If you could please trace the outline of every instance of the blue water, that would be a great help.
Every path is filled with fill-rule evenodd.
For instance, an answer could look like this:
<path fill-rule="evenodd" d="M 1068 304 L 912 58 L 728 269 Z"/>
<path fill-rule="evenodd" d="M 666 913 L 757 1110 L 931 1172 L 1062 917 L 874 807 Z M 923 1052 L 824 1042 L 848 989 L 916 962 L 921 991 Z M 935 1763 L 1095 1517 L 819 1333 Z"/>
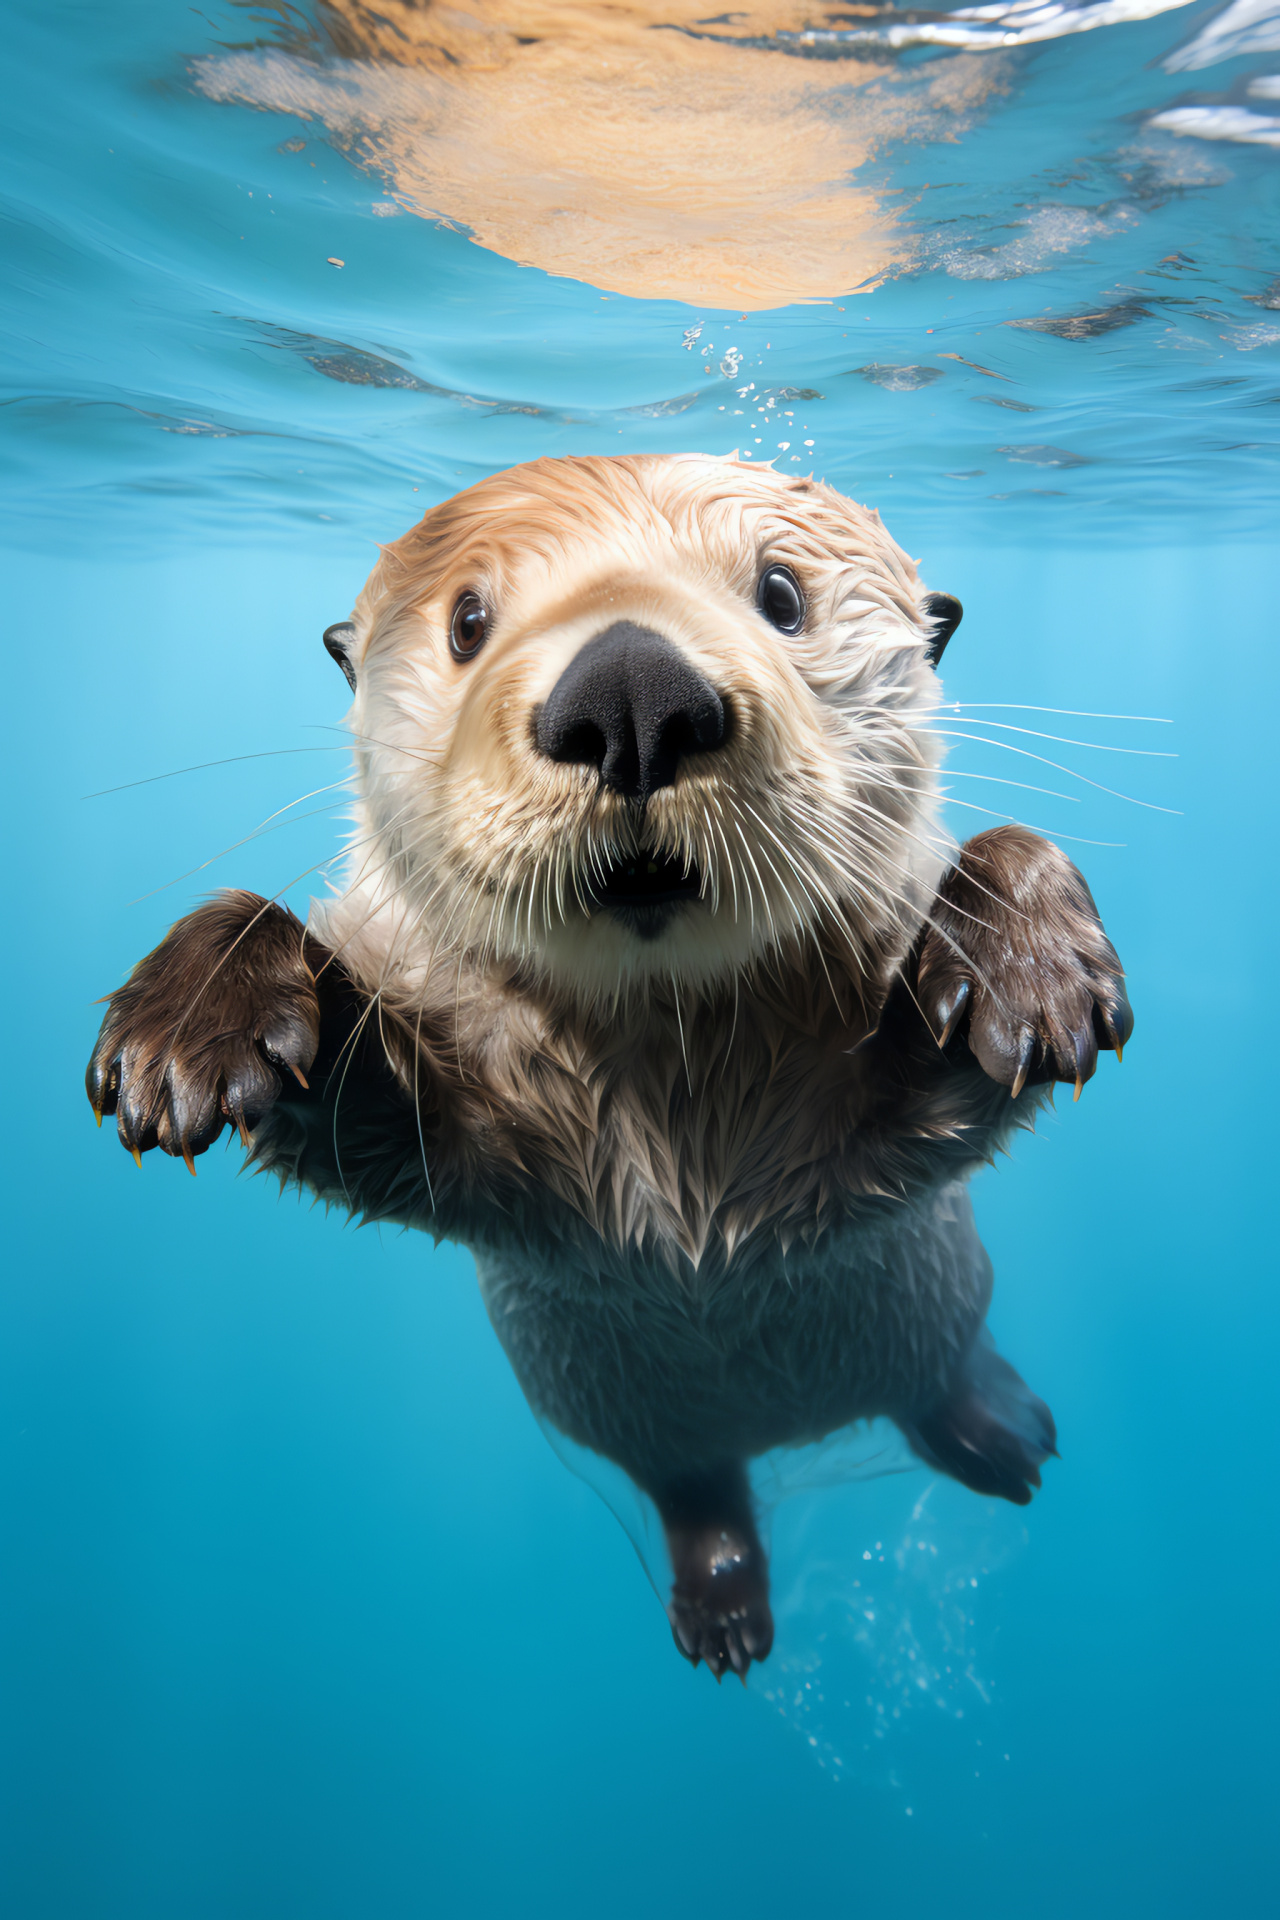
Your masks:
<path fill-rule="evenodd" d="M 470 85 L 432 106 L 433 167 L 412 171 L 428 110 L 363 130 L 349 118 L 378 62 L 340 37 L 335 10 L 66 4 L 6 8 L 5 550 L 9 793 L 8 1239 L 0 1352 L 2 1888 L 14 1920 L 340 1920 L 427 1915 L 856 1914 L 994 1920 L 1263 1913 L 1274 1902 L 1277 1294 L 1271 1207 L 1277 462 L 1280 439 L 1280 153 L 1266 138 L 1277 21 L 1226 34 L 1203 5 L 999 52 L 873 48 L 894 112 L 831 194 L 878 208 L 869 289 L 823 291 L 827 223 L 789 303 L 648 296 L 621 281 L 745 271 L 736 241 L 690 241 L 677 264 L 613 241 L 633 215 L 544 129 L 571 239 L 514 201 L 537 258 L 473 238 L 489 186 L 445 165 Z M 139 1174 L 87 1111 L 80 1082 L 102 995 L 214 883 L 307 899 L 340 839 L 343 687 L 317 637 L 348 610 L 380 540 L 471 479 L 542 452 L 730 447 L 804 463 L 871 505 L 967 613 L 945 662 L 948 699 L 1154 718 L 1148 724 L 964 706 L 952 743 L 959 833 L 1012 812 L 1057 835 L 1084 867 L 1131 978 L 1135 1042 L 974 1189 L 997 1277 L 993 1330 L 1057 1415 L 1062 1451 L 1032 1507 L 1017 1512 L 915 1471 L 791 1490 L 771 1518 L 778 1644 L 745 1691 L 684 1665 L 624 1528 L 539 1433 L 487 1324 L 467 1256 L 282 1200 L 219 1147 L 188 1175 L 152 1154 Z M 716 59 L 764 63 L 737 105 L 742 130 L 811 108 L 769 96 L 778 61 L 845 83 L 781 8 Z M 955 60 L 1004 62 L 963 125 L 929 121 L 921 92 Z M 663 205 L 671 235 L 693 234 L 710 163 Z M 754 215 L 776 280 L 794 267 L 769 223 L 767 180 Z M 1064 335 L 1005 323 L 1110 311 L 1110 322 Z M 818 116 L 875 119 L 858 89 L 820 95 Z M 268 109 L 285 77 L 312 117 Z M 1208 139 L 1153 124 L 1195 109 Z"/>

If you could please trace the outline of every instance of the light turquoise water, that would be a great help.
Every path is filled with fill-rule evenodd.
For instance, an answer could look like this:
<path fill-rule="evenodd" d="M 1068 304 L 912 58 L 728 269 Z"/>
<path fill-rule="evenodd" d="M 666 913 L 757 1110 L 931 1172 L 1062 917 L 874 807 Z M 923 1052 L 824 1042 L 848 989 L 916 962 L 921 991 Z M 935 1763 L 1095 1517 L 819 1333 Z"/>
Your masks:
<path fill-rule="evenodd" d="M 1274 149 L 1153 127 L 1186 107 L 1267 117 L 1267 46 L 1194 68 L 1178 48 L 1230 49 L 1215 9 L 1194 6 L 1005 53 L 999 82 L 951 143 L 885 135 L 847 187 L 883 195 L 900 261 L 870 293 L 755 312 L 619 293 L 515 262 L 411 210 L 401 179 L 331 145 L 316 103 L 352 74 L 289 13 L 147 4 L 7 9 L 6 578 L 10 769 L 8 1222 L 0 1377 L 5 1911 L 30 1920 L 640 1913 L 1119 1916 L 1265 1912 L 1274 1880 L 1276 1254 L 1270 1214 L 1277 431 L 1280 249 Z M 794 1493 L 772 1519 L 779 1641 L 746 1692 L 685 1668 L 623 1529 L 545 1444 L 487 1327 L 467 1257 L 283 1202 L 216 1149 L 193 1184 L 172 1162 L 134 1167 L 92 1124 L 79 1084 L 101 994 L 213 883 L 274 891 L 337 849 L 339 812 L 305 799 L 295 824 L 246 840 L 273 810 L 339 777 L 344 690 L 318 634 L 347 611 L 379 540 L 478 475 L 540 452 L 743 447 L 765 458 L 782 439 L 885 520 L 967 612 L 946 660 L 947 697 L 1167 720 L 1090 722 L 968 706 L 953 743 L 959 832 L 1010 811 L 1057 835 L 1085 868 L 1128 970 L 1139 1024 L 1132 1048 L 975 1187 L 997 1278 L 995 1333 L 1056 1411 L 1063 1457 L 1025 1513 L 914 1473 Z M 311 120 L 244 103 L 295 61 Z M 1004 323 L 1111 310 L 1112 324 L 1075 339 Z M 885 75 L 906 97 L 951 52 L 912 48 Z M 196 763 L 261 754 L 183 777 L 82 798 Z M 994 720 L 1099 744 L 1080 748 L 999 730 Z M 751 115 L 771 112 L 767 43 Z"/>

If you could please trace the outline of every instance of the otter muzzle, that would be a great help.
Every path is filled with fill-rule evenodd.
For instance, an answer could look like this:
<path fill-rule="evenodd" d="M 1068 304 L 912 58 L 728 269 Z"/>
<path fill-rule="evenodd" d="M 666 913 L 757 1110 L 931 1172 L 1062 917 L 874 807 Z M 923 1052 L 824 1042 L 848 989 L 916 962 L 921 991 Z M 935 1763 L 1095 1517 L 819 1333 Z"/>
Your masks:
<path fill-rule="evenodd" d="M 555 762 L 596 766 L 605 785 L 643 805 L 656 790 L 673 784 L 681 759 L 688 754 L 714 751 L 723 745 L 728 733 L 725 705 L 717 693 L 669 641 L 649 628 L 618 621 L 587 643 L 566 668 L 537 716 L 536 735 L 539 751 Z"/>

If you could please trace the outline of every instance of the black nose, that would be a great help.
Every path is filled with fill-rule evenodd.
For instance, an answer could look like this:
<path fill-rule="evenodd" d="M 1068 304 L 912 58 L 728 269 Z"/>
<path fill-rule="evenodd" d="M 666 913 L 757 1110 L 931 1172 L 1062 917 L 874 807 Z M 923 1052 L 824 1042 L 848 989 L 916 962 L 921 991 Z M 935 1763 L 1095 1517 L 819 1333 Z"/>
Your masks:
<path fill-rule="evenodd" d="M 555 762 L 596 765 L 605 784 L 622 794 L 643 801 L 660 788 L 672 785 L 682 755 L 715 750 L 724 743 L 727 732 L 725 707 L 715 691 L 670 642 L 651 630 L 626 621 L 615 623 L 584 646 L 562 674 L 539 713 L 535 730 L 539 750 Z"/>

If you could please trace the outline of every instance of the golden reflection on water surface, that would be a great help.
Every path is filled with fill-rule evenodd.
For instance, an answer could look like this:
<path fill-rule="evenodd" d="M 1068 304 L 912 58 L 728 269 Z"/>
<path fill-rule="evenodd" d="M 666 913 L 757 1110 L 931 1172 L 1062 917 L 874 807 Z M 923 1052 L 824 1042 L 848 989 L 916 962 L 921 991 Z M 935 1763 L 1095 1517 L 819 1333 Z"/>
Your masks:
<path fill-rule="evenodd" d="M 896 142 L 955 140 L 1006 81 L 1001 56 L 960 54 L 905 68 L 871 59 L 800 59 L 768 43 L 776 33 L 877 11 L 860 5 L 829 13 L 766 5 L 708 20 L 704 1 L 478 0 L 466 10 L 411 0 L 326 0 L 318 13 L 328 45 L 226 53 L 196 63 L 197 83 L 211 96 L 319 119 L 336 145 L 377 171 L 411 212 L 463 225 L 478 243 L 522 263 L 622 294 L 749 311 L 833 297 L 877 282 L 912 257 L 902 194 L 850 177 Z"/>

